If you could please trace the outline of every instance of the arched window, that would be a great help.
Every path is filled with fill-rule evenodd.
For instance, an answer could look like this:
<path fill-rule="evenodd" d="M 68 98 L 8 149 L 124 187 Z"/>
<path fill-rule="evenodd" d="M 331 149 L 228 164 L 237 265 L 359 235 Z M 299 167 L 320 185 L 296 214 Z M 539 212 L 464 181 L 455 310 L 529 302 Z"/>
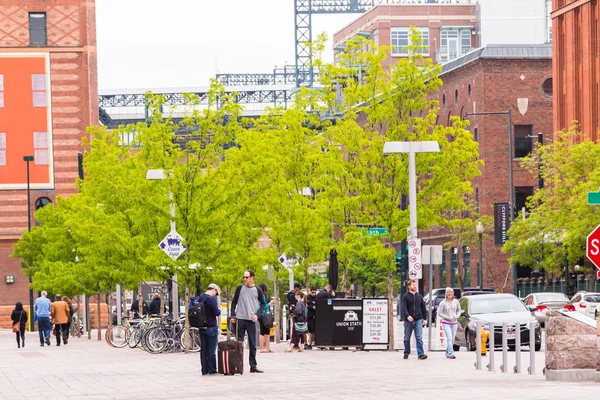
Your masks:
<path fill-rule="evenodd" d="M 36 211 L 39 209 L 44 207 L 52 203 L 51 199 L 47 197 L 40 197 L 36 199 L 34 204 L 35 210 Z M 36 219 L 36 226 L 41 226 L 41 225 Z"/>

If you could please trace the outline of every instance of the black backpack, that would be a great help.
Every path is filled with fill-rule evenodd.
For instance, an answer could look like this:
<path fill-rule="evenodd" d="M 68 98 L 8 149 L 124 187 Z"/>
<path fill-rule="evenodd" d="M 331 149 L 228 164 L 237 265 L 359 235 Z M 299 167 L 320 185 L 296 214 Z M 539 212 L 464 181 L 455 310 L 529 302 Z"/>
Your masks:
<path fill-rule="evenodd" d="M 208 324 L 208 320 L 206 306 L 205 302 L 211 297 L 207 297 L 202 301 L 197 303 L 193 306 L 189 308 L 188 313 L 188 317 L 189 323 L 191 327 L 200 328 L 207 328 Z"/>

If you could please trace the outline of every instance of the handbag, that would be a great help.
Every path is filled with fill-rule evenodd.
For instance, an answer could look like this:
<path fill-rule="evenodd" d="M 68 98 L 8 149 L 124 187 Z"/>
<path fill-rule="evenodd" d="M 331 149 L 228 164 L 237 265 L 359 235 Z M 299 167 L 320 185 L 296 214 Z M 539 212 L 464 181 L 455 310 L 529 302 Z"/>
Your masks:
<path fill-rule="evenodd" d="M 260 322 L 263 327 L 267 329 L 271 329 L 273 327 L 274 323 L 274 318 L 272 314 L 268 313 L 264 314 L 260 317 Z"/>
<path fill-rule="evenodd" d="M 294 325 L 296 333 L 300 334 L 304 334 L 308 332 L 308 323 L 306 322 L 295 322 Z"/>
<path fill-rule="evenodd" d="M 22 314 L 23 312 L 22 310 L 19 319 L 20 320 L 14 323 L 13 323 L 12 327 L 12 331 L 15 332 L 15 333 L 20 332 L 20 322 L 22 318 Z"/>

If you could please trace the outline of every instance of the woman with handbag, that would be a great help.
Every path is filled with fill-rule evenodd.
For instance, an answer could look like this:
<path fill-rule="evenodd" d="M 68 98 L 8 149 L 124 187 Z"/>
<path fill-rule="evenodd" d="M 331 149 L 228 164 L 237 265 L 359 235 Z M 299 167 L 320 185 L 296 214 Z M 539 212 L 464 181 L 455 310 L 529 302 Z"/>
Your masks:
<path fill-rule="evenodd" d="M 267 285 L 263 281 L 259 286 L 263 292 L 266 306 L 265 307 L 263 313 L 259 319 L 260 333 L 259 339 L 260 349 L 260 353 L 270 353 L 274 352 L 270 349 L 270 330 L 273 326 L 273 316 L 271 310 L 271 304 L 274 302 L 267 296 Z"/>
<path fill-rule="evenodd" d="M 297 302 L 292 315 L 294 319 L 293 329 L 295 330 L 294 340 L 290 344 L 289 348 L 284 351 L 286 352 L 292 352 L 296 346 L 299 346 L 298 352 L 303 352 L 306 341 L 306 334 L 308 331 L 307 315 L 306 296 L 301 290 L 296 293 L 296 298 Z"/>
<path fill-rule="evenodd" d="M 16 335 L 16 339 L 18 347 L 25 347 L 24 342 L 25 332 L 28 319 L 27 312 L 24 311 L 23 306 L 21 302 L 17 302 L 15 308 L 11 314 L 12 326 L 12 330 Z"/>

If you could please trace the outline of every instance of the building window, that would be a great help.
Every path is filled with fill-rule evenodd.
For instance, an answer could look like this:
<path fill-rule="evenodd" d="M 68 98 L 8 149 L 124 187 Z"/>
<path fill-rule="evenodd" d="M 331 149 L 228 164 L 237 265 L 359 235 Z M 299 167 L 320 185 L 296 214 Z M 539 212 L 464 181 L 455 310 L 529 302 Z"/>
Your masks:
<path fill-rule="evenodd" d="M 546 0 L 546 15 L 547 37 L 547 41 L 548 43 L 552 43 L 552 21 L 551 17 L 552 7 L 552 0 Z"/>
<path fill-rule="evenodd" d="M 543 82 L 542 87 L 543 92 L 546 96 L 551 97 L 553 96 L 553 81 L 552 77 L 548 77 L 550 78 L 546 78 Z"/>
<path fill-rule="evenodd" d="M 35 200 L 35 211 L 48 205 L 53 203 L 52 202 L 50 198 L 46 197 L 41 197 Z M 42 226 L 36 218 L 35 224 L 36 222 L 36 226 Z"/>
<path fill-rule="evenodd" d="M 32 74 L 32 85 L 33 107 L 47 107 L 46 94 L 46 74 Z"/>
<path fill-rule="evenodd" d="M 6 166 L 7 162 L 6 157 L 6 133 L 4 132 L 0 132 L 0 166 Z"/>
<path fill-rule="evenodd" d="M 470 83 L 468 86 L 468 101 L 471 101 L 472 92 Z"/>
<path fill-rule="evenodd" d="M 441 42 L 440 52 L 438 58 L 438 62 L 447 62 L 455 59 L 468 52 L 471 48 L 471 30 L 470 29 L 442 29 L 440 34 Z"/>
<path fill-rule="evenodd" d="M 47 34 L 46 17 L 46 13 L 29 13 L 29 25 L 30 45 L 35 46 L 47 46 Z"/>
<path fill-rule="evenodd" d="M 49 165 L 48 154 L 48 132 L 33 132 L 34 152 L 34 161 L 36 165 Z"/>
<path fill-rule="evenodd" d="M 523 208 L 526 208 L 527 204 L 527 199 L 533 195 L 533 187 L 530 186 L 526 187 L 515 187 L 515 208 L 514 212 L 516 217 L 522 212 Z"/>
<path fill-rule="evenodd" d="M 477 142 L 478 142 L 478 128 L 474 128 L 474 141 Z"/>
<path fill-rule="evenodd" d="M 379 40 L 378 33 L 378 29 L 375 29 L 373 32 L 373 41 L 377 47 L 378 45 L 379 47 Z"/>
<path fill-rule="evenodd" d="M 457 88 L 455 91 L 455 103 L 458 107 L 459 98 L 459 94 Z"/>
<path fill-rule="evenodd" d="M 520 158 L 528 156 L 532 151 L 532 125 L 514 125 L 514 141 L 515 149 L 514 158 Z"/>
<path fill-rule="evenodd" d="M 407 55 L 409 54 L 408 47 L 411 43 L 410 42 L 410 28 L 391 28 L 391 37 L 392 55 L 398 56 Z M 420 32 L 420 36 L 422 40 L 423 49 L 416 52 L 425 55 L 429 55 L 429 28 L 416 28 L 417 31 Z"/>
<path fill-rule="evenodd" d="M 445 107 L 446 101 L 445 94 L 443 94 L 442 99 L 442 107 Z"/>

